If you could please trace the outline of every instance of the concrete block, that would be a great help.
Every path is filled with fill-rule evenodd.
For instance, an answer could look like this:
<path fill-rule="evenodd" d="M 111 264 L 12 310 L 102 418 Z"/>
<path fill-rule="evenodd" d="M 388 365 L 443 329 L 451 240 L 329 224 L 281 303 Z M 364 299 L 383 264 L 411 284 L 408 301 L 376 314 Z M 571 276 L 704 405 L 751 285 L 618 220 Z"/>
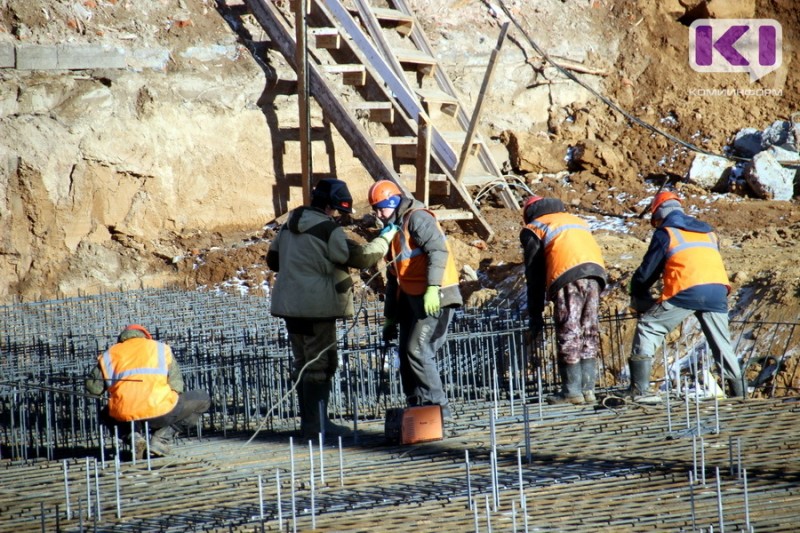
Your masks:
<path fill-rule="evenodd" d="M 58 54 L 56 45 L 19 44 L 16 48 L 16 68 L 19 70 L 52 70 L 58 68 Z"/>
<path fill-rule="evenodd" d="M 688 178 L 690 182 L 694 183 L 708 190 L 723 192 L 727 190 L 727 182 L 734 162 L 722 157 L 711 155 L 701 154 L 697 154 L 694 159 L 689 170 Z"/>
<path fill-rule="evenodd" d="M 744 128 L 738 131 L 733 142 L 733 149 L 736 154 L 743 157 L 752 157 L 760 151 L 762 150 L 762 132 L 754 128 Z"/>
<path fill-rule="evenodd" d="M 761 198 L 772 200 L 780 200 L 787 201 L 792 199 L 794 188 L 794 180 L 797 170 L 783 167 L 769 151 L 762 151 L 755 156 L 745 173 L 745 180 L 756 195 Z"/>
<path fill-rule="evenodd" d="M 67 70 L 106 69 L 117 69 L 126 68 L 127 64 L 125 58 L 124 50 L 115 47 L 95 45 L 59 45 L 57 49 L 57 68 Z"/>
<path fill-rule="evenodd" d="M 0 68 L 14 68 L 16 65 L 16 54 L 15 47 L 13 43 L 0 43 Z"/>

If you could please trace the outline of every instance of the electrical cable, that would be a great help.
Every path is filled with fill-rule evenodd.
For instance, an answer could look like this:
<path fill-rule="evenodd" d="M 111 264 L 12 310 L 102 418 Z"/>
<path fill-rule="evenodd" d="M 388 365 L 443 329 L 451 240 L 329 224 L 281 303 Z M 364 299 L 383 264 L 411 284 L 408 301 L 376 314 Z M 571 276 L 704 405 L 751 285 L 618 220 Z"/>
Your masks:
<path fill-rule="evenodd" d="M 736 156 L 715 153 L 704 149 L 681 139 L 648 123 L 626 111 L 609 98 L 601 94 L 580 79 L 567 69 L 551 59 L 547 53 L 536 44 L 521 25 L 511 14 L 503 0 L 497 0 L 504 13 L 527 40 L 530 45 L 541 57 L 552 65 L 562 74 L 571 80 L 580 85 L 608 106 L 624 116 L 632 122 L 654 133 L 661 135 L 670 140 L 681 145 L 690 150 L 706 155 L 720 157 L 734 161 L 750 161 L 752 158 L 744 158 Z"/>

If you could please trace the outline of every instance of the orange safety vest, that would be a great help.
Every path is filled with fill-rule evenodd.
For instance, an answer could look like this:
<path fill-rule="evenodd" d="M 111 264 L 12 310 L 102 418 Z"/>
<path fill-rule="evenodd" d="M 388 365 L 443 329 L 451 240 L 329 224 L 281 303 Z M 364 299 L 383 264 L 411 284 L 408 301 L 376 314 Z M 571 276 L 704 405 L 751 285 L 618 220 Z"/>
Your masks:
<path fill-rule="evenodd" d="M 133 338 L 116 344 L 99 356 L 98 360 L 109 396 L 109 415 L 119 421 L 128 421 L 154 418 L 170 412 L 178 402 L 178 393 L 172 390 L 168 382 L 168 372 L 174 358 L 170 347 L 160 342 L 141 338 Z"/>
<path fill-rule="evenodd" d="M 424 294 L 428 286 L 427 272 L 428 268 L 428 256 L 416 243 L 409 233 L 408 226 L 411 213 L 418 210 L 424 210 L 431 214 L 445 242 L 448 255 L 443 278 L 438 285 L 443 288 L 449 286 L 458 285 L 459 278 L 453 257 L 452 251 L 444 233 L 430 210 L 422 208 L 408 210 L 404 215 L 401 231 L 397 233 L 392 242 L 391 252 L 393 260 L 389 267 L 395 271 L 400 289 L 407 294 L 416 296 Z"/>
<path fill-rule="evenodd" d="M 724 284 L 729 292 L 731 288 L 722 258 L 719 252 L 717 236 L 713 232 L 701 233 L 687 231 L 672 227 L 665 227 L 670 239 L 664 269 L 662 274 L 663 286 L 662 293 L 659 301 L 668 300 L 680 292 L 694 286 L 706 284 Z"/>
<path fill-rule="evenodd" d="M 592 235 L 587 223 L 577 216 L 567 213 L 551 213 L 536 218 L 526 226 L 536 234 L 544 245 L 546 257 L 546 282 L 547 290 L 563 274 L 572 268 L 585 263 L 594 263 L 605 268 L 601 250 Z"/>

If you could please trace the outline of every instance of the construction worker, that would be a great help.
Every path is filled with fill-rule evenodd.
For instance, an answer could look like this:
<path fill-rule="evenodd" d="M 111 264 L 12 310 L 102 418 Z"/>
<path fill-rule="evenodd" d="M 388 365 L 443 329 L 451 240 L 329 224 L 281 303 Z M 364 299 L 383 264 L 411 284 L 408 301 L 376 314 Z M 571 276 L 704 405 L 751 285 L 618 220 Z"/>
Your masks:
<path fill-rule="evenodd" d="M 268 267 L 277 273 L 271 296 L 271 314 L 284 318 L 293 353 L 292 379 L 295 383 L 300 411 L 302 436 L 312 438 L 323 432 L 329 436 L 342 436 L 350 432 L 347 427 L 333 424 L 328 417 L 327 408 L 333 379 L 338 367 L 336 319 L 353 317 L 354 312 L 353 283 L 347 267 L 366 268 L 374 265 L 385 256 L 392 238 L 398 229 L 391 227 L 371 242 L 359 245 L 346 237 L 344 230 L 337 222 L 335 215 L 352 212 L 352 198 L 345 182 L 339 179 L 327 178 L 319 181 L 312 192 L 311 204 L 293 210 L 270 245 L 267 257 Z"/>
<path fill-rule="evenodd" d="M 608 282 L 601 251 L 584 220 L 566 212 L 563 203 L 558 199 L 533 195 L 525 200 L 523 207 L 524 228 L 519 232 L 524 258 L 529 317 L 529 327 L 533 341 L 539 344 L 544 326 L 543 313 L 547 299 L 554 303 L 553 314 L 557 348 L 557 364 L 562 384 L 561 391 L 545 399 L 551 404 L 596 402 L 595 387 L 597 372 L 597 357 L 600 346 L 598 311 L 600 293 Z"/>
<path fill-rule="evenodd" d="M 641 264 L 635 272 L 630 283 L 631 306 L 639 315 L 629 362 L 631 381 L 629 396 L 643 403 L 658 402 L 659 398 L 648 393 L 653 357 L 663 338 L 688 316 L 694 314 L 698 319 L 714 356 L 730 386 L 731 396 L 742 397 L 744 393 L 741 365 L 733 351 L 729 337 L 727 297 L 730 291 L 730 286 L 719 248 L 718 239 L 711 226 L 684 213 L 679 197 L 672 190 L 657 193 L 650 205 L 651 225 L 656 229 Z M 648 291 L 660 276 L 663 284 L 661 295 L 655 302 Z"/>
<path fill-rule="evenodd" d="M 133 324 L 127 326 L 119 335 L 116 343 L 98 357 L 98 362 L 85 381 L 85 388 L 89 394 L 99 396 L 108 392 L 108 404 L 101 411 L 100 420 L 110 428 L 117 426 L 122 435 L 130 433 L 131 421 L 136 422 L 138 436 L 136 454 L 140 457 L 146 444 L 140 432 L 145 421 L 154 432 L 150 438 L 150 454 L 166 457 L 170 451 L 170 443 L 180 430 L 196 427 L 201 415 L 209 409 L 211 402 L 209 394 L 204 391 L 184 391 L 184 383 L 180 369 L 169 346 L 153 339 L 149 331 L 141 325 Z"/>
<path fill-rule="evenodd" d="M 373 184 L 368 193 L 368 200 L 378 218 L 386 225 L 396 224 L 401 228 L 391 242 L 384 311 L 383 341 L 388 343 L 399 336 L 398 353 L 402 385 L 409 406 L 428 405 L 440 405 L 445 419 L 452 415 L 435 361 L 436 353 L 446 340 L 447 331 L 455 309 L 462 305 L 458 273 L 450 247 L 435 215 L 420 202 L 405 196 L 396 184 L 385 179 Z"/>

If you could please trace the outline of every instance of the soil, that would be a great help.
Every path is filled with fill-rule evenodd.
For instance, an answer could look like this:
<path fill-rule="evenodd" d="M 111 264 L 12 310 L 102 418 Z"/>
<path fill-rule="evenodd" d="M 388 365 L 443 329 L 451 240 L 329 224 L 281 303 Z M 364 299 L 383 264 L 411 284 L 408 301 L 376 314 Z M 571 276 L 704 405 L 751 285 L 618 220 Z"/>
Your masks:
<path fill-rule="evenodd" d="M 797 201 L 760 200 L 745 184 L 734 182 L 722 192 L 710 192 L 685 178 L 696 152 L 632 121 L 563 77 L 529 47 L 521 32 L 513 32 L 503 51 L 508 57 L 483 114 L 481 128 L 507 172 L 533 193 L 561 198 L 573 213 L 593 219 L 612 282 L 602 298 L 606 311 L 627 308 L 624 287 L 646 249 L 651 229 L 641 210 L 666 179 L 684 198 L 687 211 L 712 224 L 721 236 L 722 251 L 733 286 L 731 308 L 741 315 L 768 321 L 796 321 L 800 313 L 800 274 L 796 244 L 800 234 L 800 207 Z M 800 17 L 792 0 L 738 1 L 699 11 L 692 9 L 701 2 L 637 0 L 623 3 L 604 0 L 553 2 L 505 2 L 518 22 L 543 47 L 595 74 L 573 72 L 624 110 L 670 135 L 715 153 L 728 153 L 735 134 L 744 127 L 763 128 L 800 110 L 800 71 L 794 63 L 800 32 Z M 133 268 L 146 284 L 177 283 L 189 289 L 266 290 L 272 277 L 263 260 L 278 217 L 297 202 L 296 196 L 278 199 L 270 185 L 262 201 L 268 208 L 211 205 L 224 191 L 181 202 L 180 193 L 163 201 L 160 211 L 199 210 L 186 220 L 175 214 L 156 227 L 119 222 L 86 233 L 77 245 L 49 241 L 45 220 L 58 225 L 60 204 L 48 204 L 48 195 L 30 186 L 24 198 L 39 208 L 13 210 L 14 180 L 6 173 L 3 251 L 6 301 L 106 290 Z M 125 42 L 132 33 L 143 44 L 176 48 L 237 42 L 223 16 L 241 2 L 215 3 L 205 0 L 42 2 L 27 0 L 0 0 L 0 42 Z M 136 127 L 180 128 L 169 115 L 156 124 L 152 114 L 202 103 L 207 122 L 188 123 L 182 135 L 189 137 L 235 108 L 236 120 L 260 120 L 252 101 L 237 108 L 228 93 L 215 103 L 214 84 L 251 86 L 264 73 L 251 61 L 240 59 L 213 65 L 173 53 L 167 70 L 155 82 L 146 71 L 139 73 L 164 101 L 138 89 L 135 112 L 127 120 L 146 124 Z M 688 67 L 688 25 L 694 16 L 709 10 L 720 18 L 772 18 L 782 23 L 783 67 L 752 84 L 745 74 L 699 74 Z M 519 244 L 520 213 L 501 206 L 500 199 L 488 194 L 480 208 L 497 237 L 487 244 L 451 221 L 443 224 L 456 245 L 457 261 L 477 271 L 479 280 L 462 284 L 469 303 L 478 305 L 496 298 L 520 300 L 523 286 Z M 474 98 L 486 64 L 471 70 L 462 66 L 470 52 L 484 59 L 506 18 L 494 4 L 481 1 L 456 0 L 446 4 L 411 2 L 432 43 L 467 98 Z M 273 152 L 261 155 L 263 142 L 246 145 L 231 143 L 242 157 L 215 156 L 212 164 L 222 183 L 253 173 Z M 376 234 L 367 205 L 357 202 L 354 217 L 345 223 L 351 235 L 366 239 Z M 208 93 L 199 88 L 191 98 L 167 96 L 170 75 L 210 82 Z M 199 169 L 172 152 L 169 175 L 178 180 Z M 743 91 L 756 88 L 776 91 L 768 95 L 713 95 L 710 89 Z M 113 256 L 119 272 L 90 273 L 107 253 Z M 545 94 L 545 112 L 533 106 L 520 110 L 520 102 L 538 92 Z M 28 145 L 14 146 L 11 135 L 4 135 L 3 153 L 24 153 Z M 23 242 L 9 227 L 20 223 L 35 236 Z M 6 113 L 0 124 L 6 134 L 10 125 L 26 117 Z M 286 68 L 271 54 L 269 62 L 276 80 Z M 7 72 L 2 82 L 20 84 L 20 80 Z M 245 154 L 261 161 L 246 167 Z M 175 153 L 189 149 L 175 142 Z M 361 177 L 360 193 L 370 181 Z M 564 103 L 565 94 L 579 95 Z M 134 179 L 138 170 L 125 169 Z M 281 100 L 269 104 L 280 110 Z"/>

